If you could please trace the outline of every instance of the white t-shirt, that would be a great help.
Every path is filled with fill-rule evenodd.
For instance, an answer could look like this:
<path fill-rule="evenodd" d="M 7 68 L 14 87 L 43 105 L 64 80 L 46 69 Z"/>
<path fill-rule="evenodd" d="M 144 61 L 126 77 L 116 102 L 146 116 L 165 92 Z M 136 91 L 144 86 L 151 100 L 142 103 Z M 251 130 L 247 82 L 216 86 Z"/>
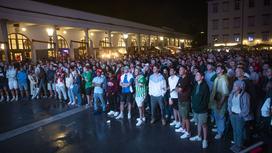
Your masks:
<path fill-rule="evenodd" d="M 178 98 L 178 94 L 175 89 L 179 80 L 179 77 L 175 75 L 171 76 L 168 78 L 169 87 L 170 91 L 170 98 Z"/>
<path fill-rule="evenodd" d="M 270 102 L 271 104 L 271 98 L 267 98 L 263 105 L 261 109 L 261 115 L 264 117 L 269 117 L 270 116 L 270 112 L 271 108 L 272 108 Z"/>
<path fill-rule="evenodd" d="M 238 96 L 235 95 L 233 96 L 232 103 L 231 111 L 235 113 L 240 114 L 241 113 L 240 102 L 240 94 L 236 95 Z"/>

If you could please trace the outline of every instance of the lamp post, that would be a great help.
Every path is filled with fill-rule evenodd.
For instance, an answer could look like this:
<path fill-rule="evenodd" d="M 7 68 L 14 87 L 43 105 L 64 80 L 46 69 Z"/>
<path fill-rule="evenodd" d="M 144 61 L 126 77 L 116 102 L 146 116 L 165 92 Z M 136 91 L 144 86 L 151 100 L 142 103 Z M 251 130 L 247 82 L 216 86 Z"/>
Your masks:
<path fill-rule="evenodd" d="M 126 49 L 127 54 L 128 52 L 128 34 L 126 33 L 124 33 L 123 36 L 125 43 Z"/>
<path fill-rule="evenodd" d="M 50 28 L 47 28 L 46 30 L 49 37 L 49 43 L 50 43 L 49 47 L 50 51 L 53 47 L 53 39 L 54 29 Z M 56 52 L 54 56 L 56 57 Z"/>

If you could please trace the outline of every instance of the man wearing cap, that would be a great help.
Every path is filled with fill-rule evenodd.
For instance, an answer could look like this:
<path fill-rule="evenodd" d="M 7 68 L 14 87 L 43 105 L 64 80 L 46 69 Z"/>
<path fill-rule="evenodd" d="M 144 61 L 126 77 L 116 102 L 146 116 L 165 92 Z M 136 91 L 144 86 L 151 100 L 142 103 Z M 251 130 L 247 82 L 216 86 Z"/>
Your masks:
<path fill-rule="evenodd" d="M 120 81 L 120 86 L 122 87 L 121 92 L 120 110 L 120 114 L 115 118 L 118 119 L 122 119 L 124 117 L 123 110 L 124 112 L 124 107 L 125 103 L 128 103 L 128 119 L 131 119 L 131 104 L 133 100 L 133 94 L 132 96 L 133 91 L 132 84 L 134 79 L 132 74 L 129 72 L 129 68 L 130 67 L 126 66 L 124 68 L 124 74 L 121 76 Z"/>
<path fill-rule="evenodd" d="M 104 92 L 103 87 L 103 83 L 105 83 L 105 78 L 101 76 L 102 72 L 102 70 L 101 69 L 97 69 L 96 72 L 96 76 L 93 80 L 92 82 L 94 87 L 94 97 L 93 95 L 94 101 L 94 114 L 97 114 L 98 113 L 97 100 L 101 100 L 100 101 L 102 105 L 102 111 L 105 112 L 106 112 L 106 106 L 105 101 L 103 96 Z"/>

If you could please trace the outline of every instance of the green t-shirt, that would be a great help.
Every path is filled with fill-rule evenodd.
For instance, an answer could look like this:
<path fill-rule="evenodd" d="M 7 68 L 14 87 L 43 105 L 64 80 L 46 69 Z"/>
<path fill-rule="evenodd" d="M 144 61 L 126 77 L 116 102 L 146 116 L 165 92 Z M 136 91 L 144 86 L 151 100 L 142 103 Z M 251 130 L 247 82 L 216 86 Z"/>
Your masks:
<path fill-rule="evenodd" d="M 86 90 L 87 88 L 91 88 L 92 86 L 92 81 L 93 77 L 92 79 L 92 73 L 89 71 L 87 71 L 83 73 L 83 77 L 85 81 L 85 86 Z"/>
<path fill-rule="evenodd" d="M 146 96 L 147 92 L 146 80 L 144 76 L 142 75 L 141 75 L 136 78 L 137 80 L 137 82 L 135 87 L 136 91 L 135 93 L 136 95 L 134 96 L 138 97 L 142 97 Z"/>

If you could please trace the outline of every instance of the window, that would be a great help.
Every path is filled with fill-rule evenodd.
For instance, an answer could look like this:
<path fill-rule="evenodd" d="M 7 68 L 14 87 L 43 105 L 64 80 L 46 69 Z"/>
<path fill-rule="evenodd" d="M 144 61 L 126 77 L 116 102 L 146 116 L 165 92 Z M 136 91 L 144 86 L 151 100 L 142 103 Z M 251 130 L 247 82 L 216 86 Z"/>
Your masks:
<path fill-rule="evenodd" d="M 229 35 L 227 34 L 223 34 L 223 42 L 227 42 L 229 39 Z"/>
<path fill-rule="evenodd" d="M 255 4 L 255 0 L 249 0 L 248 3 L 248 7 L 250 8 L 254 8 Z"/>
<path fill-rule="evenodd" d="M 240 28 L 240 19 L 241 21 L 240 17 L 235 17 L 233 23 L 233 27 L 236 28 Z"/>
<path fill-rule="evenodd" d="M 215 43 L 216 42 L 219 40 L 219 35 L 212 35 L 212 39 Z"/>
<path fill-rule="evenodd" d="M 234 41 L 236 42 L 240 42 L 240 34 L 236 33 L 235 35 L 234 33 Z"/>
<path fill-rule="evenodd" d="M 217 13 L 218 11 L 218 3 L 213 3 L 212 6 L 212 11 L 213 13 Z"/>
<path fill-rule="evenodd" d="M 262 24 L 265 25 L 270 25 L 270 14 L 263 14 L 262 17 L 263 18 L 262 21 L 263 19 Z"/>
<path fill-rule="evenodd" d="M 126 46 L 125 42 L 123 38 L 120 38 L 118 41 L 118 47 L 126 47 Z"/>
<path fill-rule="evenodd" d="M 262 40 L 265 41 L 269 41 L 269 31 L 266 31 L 262 32 Z"/>
<path fill-rule="evenodd" d="M 250 42 L 254 41 L 254 33 L 248 33 L 248 41 Z"/>
<path fill-rule="evenodd" d="M 228 12 L 229 10 L 229 2 L 227 1 L 225 1 L 221 4 L 223 4 L 223 12 Z"/>
<path fill-rule="evenodd" d="M 235 0 L 234 3 L 234 10 L 240 10 L 240 0 Z"/>
<path fill-rule="evenodd" d="M 64 37 L 60 35 L 58 35 L 57 38 L 58 38 L 58 42 L 59 48 L 69 48 L 68 45 L 68 44 Z"/>
<path fill-rule="evenodd" d="M 217 30 L 219 25 L 219 20 L 216 19 L 212 21 L 213 23 L 212 24 L 213 30 Z"/>
<path fill-rule="evenodd" d="M 255 26 L 255 16 L 248 16 L 248 27 L 252 27 Z"/>
<path fill-rule="evenodd" d="M 227 18 L 223 19 L 223 26 L 222 24 L 223 28 L 224 29 L 228 29 L 229 27 L 229 20 L 230 19 Z"/>
<path fill-rule="evenodd" d="M 269 6 L 270 4 L 270 0 L 264 0 L 264 6 Z"/>

